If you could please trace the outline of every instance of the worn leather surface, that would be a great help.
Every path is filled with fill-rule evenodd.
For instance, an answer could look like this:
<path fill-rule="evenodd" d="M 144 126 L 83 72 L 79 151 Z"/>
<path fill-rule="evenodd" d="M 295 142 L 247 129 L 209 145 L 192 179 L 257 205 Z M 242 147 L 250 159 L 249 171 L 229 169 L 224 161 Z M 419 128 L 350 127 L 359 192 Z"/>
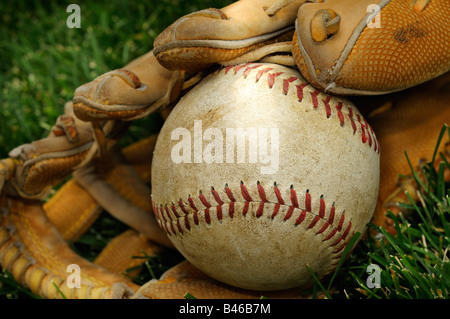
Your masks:
<path fill-rule="evenodd" d="M 296 70 L 272 64 L 251 64 L 226 68 L 210 75 L 188 93 L 173 110 L 159 134 L 152 165 L 152 196 L 155 214 L 176 248 L 197 268 L 216 279 L 237 287 L 258 290 L 280 290 L 310 284 L 312 279 L 306 263 L 321 277 L 334 269 L 345 244 L 356 231 L 363 232 L 374 211 L 379 187 L 379 154 L 375 135 L 354 106 L 347 100 L 329 96 L 319 92 L 305 82 Z M 209 128 L 223 132 L 223 145 L 230 142 L 225 140 L 226 128 L 279 128 L 279 168 L 267 174 L 261 174 L 261 168 L 268 166 L 262 162 L 245 160 L 241 163 L 226 161 L 225 154 L 222 163 L 200 161 L 188 163 L 174 163 L 172 150 L 180 141 L 171 134 L 181 128 L 188 130 L 193 141 L 195 121 L 202 120 L 203 131 Z M 276 140 L 265 136 L 261 141 L 269 141 L 269 150 L 275 154 Z M 198 148 L 188 139 L 192 157 Z M 207 141 L 203 141 L 204 154 L 209 154 Z M 250 147 L 249 141 L 246 149 L 248 154 Z"/>
<path fill-rule="evenodd" d="M 154 46 L 155 55 L 160 63 L 167 68 L 193 70 L 204 68 L 208 65 L 233 59 L 262 45 L 277 41 L 287 41 L 292 39 L 292 32 L 298 8 L 305 0 L 294 1 L 283 7 L 274 14 L 269 16 L 266 10 L 279 1 L 273 0 L 240 0 L 222 9 L 208 9 L 190 14 L 179 19 L 166 29 L 155 39 Z"/>
<path fill-rule="evenodd" d="M 411 0 L 384 0 L 375 2 L 367 0 L 329 0 L 323 3 L 305 3 L 299 10 L 296 25 L 296 34 L 293 39 L 293 52 L 302 75 L 310 82 L 320 89 L 326 89 L 331 93 L 348 95 L 359 94 L 380 94 L 402 90 L 425 82 L 450 70 L 450 48 L 447 37 L 450 15 L 450 3 L 445 0 L 431 0 L 420 13 L 414 9 Z M 317 9 L 332 9 L 341 16 L 340 31 L 323 42 L 316 42 L 311 38 L 310 21 Z M 370 14 L 367 9 L 370 4 L 377 4 L 381 10 L 379 27 L 367 27 L 367 19 Z"/>
<path fill-rule="evenodd" d="M 150 52 L 132 61 L 121 69 L 115 70 L 102 75 L 92 81 L 82 85 L 75 90 L 73 101 L 75 114 L 81 119 L 85 121 L 97 121 L 107 119 L 126 119 L 134 117 L 144 112 L 147 108 L 160 99 L 166 94 L 172 76 L 172 72 L 162 67 L 156 60 L 151 50 Z"/>

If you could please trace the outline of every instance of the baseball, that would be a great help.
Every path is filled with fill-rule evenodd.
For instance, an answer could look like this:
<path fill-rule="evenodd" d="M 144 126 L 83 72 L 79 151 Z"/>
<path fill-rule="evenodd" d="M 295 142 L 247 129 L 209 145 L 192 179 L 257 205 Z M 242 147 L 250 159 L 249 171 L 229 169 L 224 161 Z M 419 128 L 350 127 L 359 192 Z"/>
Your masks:
<path fill-rule="evenodd" d="M 264 291 L 285 289 L 309 285 L 314 281 L 307 265 L 321 278 L 335 269 L 345 246 L 355 232 L 364 232 L 375 208 L 379 186 L 379 145 L 373 130 L 350 101 L 320 92 L 307 83 L 296 70 L 275 64 L 254 63 L 222 68 L 207 76 L 181 99 L 165 122 L 157 141 L 152 164 L 152 204 L 160 227 L 165 230 L 175 247 L 195 266 L 208 275 L 224 283 L 241 288 Z"/>

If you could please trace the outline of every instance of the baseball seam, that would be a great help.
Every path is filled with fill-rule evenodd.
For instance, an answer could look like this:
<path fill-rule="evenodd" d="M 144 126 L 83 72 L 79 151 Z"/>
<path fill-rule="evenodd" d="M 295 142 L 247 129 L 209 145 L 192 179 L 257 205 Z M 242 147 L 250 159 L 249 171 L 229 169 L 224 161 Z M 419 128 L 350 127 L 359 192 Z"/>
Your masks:
<path fill-rule="evenodd" d="M 282 88 L 284 96 L 288 94 L 292 87 L 295 86 L 295 90 L 298 102 L 301 103 L 309 91 L 312 103 L 313 109 L 318 110 L 323 108 L 327 118 L 331 118 L 334 111 L 342 128 L 346 122 L 347 116 L 354 136 L 360 127 L 361 142 L 368 145 L 374 151 L 379 154 L 380 152 L 380 146 L 373 129 L 368 123 L 365 118 L 353 110 L 352 106 L 346 105 L 347 112 L 345 114 L 344 105 L 340 100 L 333 104 L 334 97 L 316 89 L 300 77 L 293 76 L 288 78 L 283 79 L 283 84 Z M 219 73 L 223 71 L 226 74 L 237 75 L 239 71 L 243 69 L 244 79 L 247 79 L 252 70 L 259 69 L 255 76 L 256 82 L 259 82 L 263 75 L 267 73 L 267 80 L 269 88 L 272 89 L 275 84 L 275 80 L 286 72 L 279 72 L 273 73 L 273 67 L 267 67 L 263 64 L 246 63 L 246 64 L 228 66 L 219 69 L 214 73 Z M 234 70 L 234 72 L 229 71 Z"/>
<path fill-rule="evenodd" d="M 311 218 L 312 218 L 305 230 L 313 229 L 321 219 L 324 223 L 314 234 L 325 237 L 321 241 L 336 249 L 332 252 L 337 260 L 341 257 L 340 253 L 350 240 L 352 231 L 352 223 L 350 219 L 345 227 L 347 221 L 344 212 L 337 218 L 335 204 L 332 204 L 327 218 L 326 213 L 327 208 L 323 195 L 321 197 L 318 213 L 312 212 L 312 198 L 310 192 L 306 190 L 304 202 L 304 207 L 300 207 L 297 193 L 292 184 L 289 190 L 291 204 L 286 202 L 275 182 L 272 190 L 278 202 L 268 200 L 267 191 L 258 180 L 256 191 L 260 199 L 254 200 L 246 186 L 241 180 L 240 187 L 240 194 L 244 200 L 236 200 L 237 196 L 226 183 L 224 190 L 227 198 L 225 202 L 213 186 L 210 193 L 218 205 L 214 206 L 200 190 L 198 198 L 203 207 L 199 209 L 195 203 L 193 197 L 189 195 L 187 201 L 179 200 L 178 205 L 174 203 L 162 205 L 155 204 L 152 200 L 153 210 L 159 225 L 169 236 L 183 235 L 185 231 L 190 232 L 192 227 L 188 217 L 191 215 L 196 226 L 201 226 L 200 218 L 202 214 L 205 224 L 210 225 L 212 221 L 211 208 L 216 211 L 215 217 L 220 224 L 226 215 L 232 220 L 237 215 L 236 204 L 243 204 L 241 214 L 246 217 L 252 202 L 258 205 L 254 218 L 260 219 L 267 211 L 266 205 L 274 205 L 273 210 L 269 212 L 272 222 L 278 214 L 281 208 L 288 208 L 282 222 L 295 219 L 293 227 L 297 227 Z M 223 213 L 228 206 L 227 214 Z M 292 217 L 298 214 L 296 218 Z M 329 232 L 325 231 L 330 228 Z"/>

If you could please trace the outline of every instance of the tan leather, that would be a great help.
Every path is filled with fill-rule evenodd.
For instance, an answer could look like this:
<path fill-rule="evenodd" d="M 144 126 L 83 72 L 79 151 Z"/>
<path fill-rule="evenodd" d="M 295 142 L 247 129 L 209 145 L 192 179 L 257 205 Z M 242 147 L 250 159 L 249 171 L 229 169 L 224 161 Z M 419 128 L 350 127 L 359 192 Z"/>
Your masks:
<path fill-rule="evenodd" d="M 98 204 L 92 196 L 73 179 L 71 179 L 63 184 L 48 201 L 43 204 L 43 207 L 49 220 L 53 224 L 64 239 L 76 242 L 80 236 L 86 232 L 100 215 L 103 210 Z"/>
<path fill-rule="evenodd" d="M 130 119 L 139 115 L 145 112 L 147 108 L 163 97 L 167 92 L 172 76 L 172 72 L 162 67 L 156 60 L 152 52 L 149 52 L 126 65 L 121 69 L 116 70 L 103 74 L 91 82 L 85 84 L 76 89 L 73 100 L 75 114 L 81 119 L 85 121 L 96 121 L 104 119 Z"/>
<path fill-rule="evenodd" d="M 359 94 L 379 94 L 402 90 L 414 86 L 438 76 L 450 70 L 450 47 L 447 40 L 450 22 L 450 2 L 446 0 L 433 0 L 421 6 L 421 10 L 413 9 L 413 1 L 408 0 L 366 0 L 330 0 L 319 4 L 305 4 L 299 9 L 296 25 L 296 34 L 293 40 L 293 53 L 302 74 L 306 79 L 318 88 L 332 93 L 348 95 Z M 340 30 L 325 41 L 315 42 L 311 35 L 310 22 L 316 12 L 321 9 L 332 9 L 341 17 Z M 380 9 L 380 27 L 367 27 L 370 14 L 367 6 L 377 4 Z"/>
<path fill-rule="evenodd" d="M 17 160 L 15 172 L 15 178 L 10 181 L 9 186 L 10 193 L 19 193 L 21 196 L 29 198 L 40 198 L 47 192 L 49 188 L 54 186 L 69 175 L 75 167 L 81 164 L 95 154 L 96 148 L 91 125 L 78 119 L 74 114 L 71 103 L 65 104 L 65 112 L 64 116 L 72 119 L 74 124 L 69 129 L 74 136 L 69 138 L 57 127 L 54 128 L 48 137 L 22 145 L 12 150 L 9 154 L 10 157 Z"/>
<path fill-rule="evenodd" d="M 74 253 L 55 228 L 46 217 L 40 201 L 31 201 L 9 197 L 2 194 L 0 198 L 0 206 L 3 213 L 0 217 L 0 260 L 2 269 L 10 271 L 16 281 L 42 298 L 63 298 L 58 289 L 63 293 L 66 298 L 123 298 L 132 294 L 138 287 L 130 281 L 108 271 L 101 267 L 87 261 Z M 67 271 L 68 266 L 74 264 L 80 266 L 80 288 L 72 288 L 66 284 L 72 271 Z"/>
<path fill-rule="evenodd" d="M 130 229 L 120 234 L 109 242 L 108 244 L 96 258 L 94 261 L 95 264 L 103 267 L 113 273 L 132 277 L 138 275 L 140 270 L 140 265 L 147 261 L 147 257 L 145 256 L 153 257 L 162 251 L 162 248 L 134 230 Z"/>
<path fill-rule="evenodd" d="M 126 224 L 142 233 L 148 238 L 171 248 L 172 245 L 163 231 L 159 228 L 152 210 L 150 198 L 151 193 L 150 189 L 142 180 L 132 166 L 128 164 L 119 147 L 115 145 L 105 155 L 78 169 L 73 174 L 76 181 L 95 199 L 97 203 L 111 214 Z"/>
<path fill-rule="evenodd" d="M 175 266 L 162 275 L 159 280 L 152 280 L 140 287 L 133 297 L 135 299 L 143 298 L 158 299 L 183 299 L 187 292 L 199 299 L 260 299 L 261 297 L 285 299 L 305 299 L 311 297 L 303 291 L 304 289 L 297 288 L 279 291 L 258 291 L 241 289 L 224 284 L 209 277 L 204 274 L 187 261 L 183 262 Z"/>
<path fill-rule="evenodd" d="M 91 194 L 77 183 L 74 179 L 70 179 L 55 192 L 48 201 L 45 202 L 43 206 L 50 221 L 54 224 L 65 240 L 70 240 L 74 242 L 88 229 L 101 213 L 103 209 Z M 153 135 L 126 147 L 123 151 L 127 161 L 134 169 L 142 181 L 146 183 L 150 182 L 151 170 L 151 159 L 157 135 Z M 115 186 L 116 190 L 123 183 L 119 178 L 119 185 Z M 133 196 L 133 192 L 131 192 L 128 196 Z"/>
<path fill-rule="evenodd" d="M 378 98 L 383 102 L 379 105 L 387 105 L 387 109 L 368 117 L 368 121 L 374 128 L 381 147 L 380 166 L 381 173 L 379 197 L 375 215 L 375 222 L 382 225 L 385 221 L 385 215 L 387 211 L 386 200 L 397 190 L 398 175 L 411 175 L 411 171 L 405 155 L 405 150 L 412 164 L 415 169 L 423 158 L 431 162 L 439 133 L 445 123 L 449 124 L 450 118 L 450 72 L 442 76 L 416 87 L 384 97 Z M 363 97 L 355 104 L 368 106 L 373 97 Z M 446 133 L 441 147 L 449 140 Z"/>
<path fill-rule="evenodd" d="M 233 59 L 262 45 L 279 40 L 280 36 L 288 34 L 284 41 L 291 40 L 293 28 L 297 10 L 306 0 L 290 1 L 264 0 L 240 0 L 220 10 L 216 9 L 208 9 L 190 14 L 178 20 L 161 33 L 154 42 L 154 53 L 161 64 L 170 69 L 176 69 L 197 70 L 213 63 L 221 62 Z M 271 16 L 265 11 L 278 2 L 283 2 L 282 7 Z"/>

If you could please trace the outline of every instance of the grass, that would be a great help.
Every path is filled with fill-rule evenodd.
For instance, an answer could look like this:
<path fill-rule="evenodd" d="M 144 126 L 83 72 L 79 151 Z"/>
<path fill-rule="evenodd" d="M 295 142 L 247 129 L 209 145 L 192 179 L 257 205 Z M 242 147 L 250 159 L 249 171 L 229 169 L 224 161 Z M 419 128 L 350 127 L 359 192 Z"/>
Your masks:
<path fill-rule="evenodd" d="M 450 208 L 449 185 L 444 182 L 444 168 L 450 169 L 450 165 L 437 150 L 442 138 L 446 133 L 450 138 L 450 128 L 444 126 L 438 139 L 433 159 L 438 155 L 443 159 L 438 171 L 433 168 L 432 161 L 425 164 L 423 168 L 424 180 L 420 179 L 418 173 L 411 169 L 416 182 L 420 185 L 419 191 L 420 204 L 415 203 L 409 195 L 410 203 L 401 204 L 411 213 L 407 218 L 402 215 L 396 216 L 390 212 L 389 216 L 395 221 L 396 236 L 392 235 L 384 229 L 372 224 L 368 225 L 375 230 L 377 235 L 373 235 L 369 232 L 367 237 L 360 242 L 348 260 L 340 270 L 336 277 L 329 280 L 334 283 L 324 290 L 322 285 L 321 291 L 330 298 L 403 299 L 449 299 L 450 289 Z M 374 282 L 368 279 L 370 275 L 367 271 L 369 265 L 377 265 L 379 272 L 379 279 L 380 287 L 368 287 Z M 334 287 L 336 291 L 330 292 L 330 287 Z"/>
<path fill-rule="evenodd" d="M 226 0 L 205 0 L 185 1 L 181 0 L 115 1 L 79 1 L 81 12 L 81 28 L 67 28 L 66 21 L 70 14 L 65 9 L 74 1 L 32 1 L 0 1 L 0 49 L 1 53 L 0 76 L 0 158 L 4 158 L 12 148 L 46 136 L 57 118 L 63 111 L 64 103 L 72 99 L 74 90 L 79 86 L 110 70 L 124 66 L 133 59 L 151 50 L 155 37 L 174 21 L 185 14 L 212 6 L 223 6 L 234 1 Z M 143 135 L 147 135 L 158 128 L 153 117 L 138 122 L 132 129 L 126 141 L 136 140 Z"/>
<path fill-rule="evenodd" d="M 0 65 L 0 158 L 6 157 L 9 150 L 21 144 L 45 137 L 62 111 L 65 102 L 71 100 L 74 90 L 79 86 L 110 70 L 124 65 L 131 60 L 151 50 L 154 38 L 173 21 L 187 13 L 210 7 L 222 7 L 234 1 L 228 0 L 204 0 L 112 1 L 78 2 L 81 8 L 81 29 L 70 29 L 65 25 L 68 14 L 65 9 L 72 1 L 19 1 L 0 2 L 0 46 L 2 61 Z M 450 238 L 450 212 L 449 185 L 443 181 L 443 170 L 450 165 L 444 161 L 437 171 L 427 164 L 424 170 L 425 182 L 421 182 L 420 197 L 422 202 L 405 204 L 411 213 L 407 218 L 393 216 L 397 235 L 393 236 L 380 229 L 376 229 L 380 235 L 364 237 L 340 268 L 339 272 L 312 288 L 315 293 L 325 293 L 329 298 L 342 299 L 444 298 L 448 300 L 450 289 L 450 271 L 449 260 Z M 89 260 L 93 259 L 109 240 L 124 229 L 124 225 L 105 213 L 81 239 L 72 245 L 75 251 Z M 180 260 L 180 255 L 161 255 L 154 258 L 145 259 L 142 273 L 134 281 L 141 283 L 160 276 L 163 271 Z M 37 297 L 16 284 L 8 272 L 4 271 L 0 273 L 0 298 L 20 299 Z M 161 122 L 155 116 L 135 122 L 123 143 L 128 143 L 158 131 Z M 367 267 L 372 264 L 378 265 L 380 270 L 380 288 L 369 288 Z M 441 156 L 435 152 L 432 157 Z M 450 134 L 446 129 L 442 134 Z"/>

